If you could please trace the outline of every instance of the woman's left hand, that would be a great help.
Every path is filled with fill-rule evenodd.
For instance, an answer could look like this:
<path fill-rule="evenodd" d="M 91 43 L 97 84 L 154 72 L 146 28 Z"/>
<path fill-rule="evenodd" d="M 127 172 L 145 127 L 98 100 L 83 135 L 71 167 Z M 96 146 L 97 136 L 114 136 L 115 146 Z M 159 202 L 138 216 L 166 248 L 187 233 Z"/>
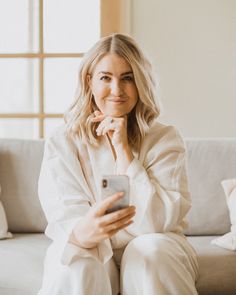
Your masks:
<path fill-rule="evenodd" d="M 119 117 L 104 116 L 101 112 L 97 111 L 94 113 L 96 117 L 91 120 L 94 122 L 100 122 L 100 123 L 96 131 L 98 136 L 105 136 L 107 133 L 111 141 L 111 143 L 114 148 L 116 154 L 117 166 L 117 174 L 125 174 L 127 169 L 132 161 L 134 157 L 131 149 L 128 143 L 127 126 L 127 116 Z"/>
<path fill-rule="evenodd" d="M 115 150 L 124 148 L 128 146 L 127 125 L 127 116 L 121 117 L 116 117 L 106 116 L 101 113 L 102 112 L 96 111 L 95 114 L 96 117 L 91 120 L 94 122 L 100 122 L 100 123 L 96 131 L 98 136 L 102 136 L 108 134 L 108 135 Z"/>

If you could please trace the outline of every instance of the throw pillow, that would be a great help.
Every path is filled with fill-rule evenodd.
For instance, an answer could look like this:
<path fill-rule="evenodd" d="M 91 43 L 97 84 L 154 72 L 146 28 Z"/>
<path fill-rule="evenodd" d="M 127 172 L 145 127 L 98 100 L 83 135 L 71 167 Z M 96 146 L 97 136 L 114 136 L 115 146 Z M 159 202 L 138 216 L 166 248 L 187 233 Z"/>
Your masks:
<path fill-rule="evenodd" d="M 9 232 L 8 231 L 8 227 L 5 211 L 3 207 L 1 200 L 0 202 L 0 239 L 12 238 L 12 234 Z M 1 192 L 1 186 L 0 188 L 0 194 Z"/>
<path fill-rule="evenodd" d="M 222 185 L 226 196 L 227 204 L 229 209 L 231 225 L 231 231 L 228 233 L 222 236 L 211 241 L 211 243 L 224 248 L 235 251 L 236 249 L 236 179 L 229 179 L 221 182 Z"/>

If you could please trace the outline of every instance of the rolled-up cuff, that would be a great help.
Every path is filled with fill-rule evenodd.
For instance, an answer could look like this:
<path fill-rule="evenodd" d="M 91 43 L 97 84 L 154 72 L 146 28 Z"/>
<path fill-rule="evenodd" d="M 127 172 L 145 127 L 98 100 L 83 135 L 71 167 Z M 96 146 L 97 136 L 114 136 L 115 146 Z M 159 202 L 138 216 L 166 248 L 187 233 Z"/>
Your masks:
<path fill-rule="evenodd" d="M 103 264 L 105 264 L 110 260 L 113 255 L 112 247 L 111 246 L 110 241 L 111 240 L 107 239 L 103 241 L 98 245 L 98 246 L 91 249 L 85 249 L 68 242 L 65 246 L 61 256 L 61 263 L 65 265 L 68 265 L 75 261 L 81 257 L 92 257 L 98 260 Z"/>
<path fill-rule="evenodd" d="M 45 233 L 48 237 L 52 239 L 54 243 L 58 246 L 60 255 L 60 260 L 62 264 L 67 265 L 71 264 L 72 262 L 76 260 L 80 257 L 93 257 L 97 259 L 102 263 L 105 264 L 113 255 L 112 247 L 109 239 L 103 240 L 105 241 L 100 242 L 98 246 L 91 249 L 86 249 L 78 246 L 69 242 L 69 238 L 71 233 L 79 219 L 77 218 L 69 221 L 62 222 L 61 224 L 56 223 L 54 224 L 48 224 Z"/>

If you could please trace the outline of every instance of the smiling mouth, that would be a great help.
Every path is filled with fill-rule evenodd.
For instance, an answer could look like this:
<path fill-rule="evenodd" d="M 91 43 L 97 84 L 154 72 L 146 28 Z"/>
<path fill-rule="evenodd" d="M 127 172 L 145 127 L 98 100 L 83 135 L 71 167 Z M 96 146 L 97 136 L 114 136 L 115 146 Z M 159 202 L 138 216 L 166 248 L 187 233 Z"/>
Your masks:
<path fill-rule="evenodd" d="M 122 103 L 126 102 L 126 99 L 120 98 L 116 98 L 118 99 L 108 99 L 109 102 L 118 103 Z"/>

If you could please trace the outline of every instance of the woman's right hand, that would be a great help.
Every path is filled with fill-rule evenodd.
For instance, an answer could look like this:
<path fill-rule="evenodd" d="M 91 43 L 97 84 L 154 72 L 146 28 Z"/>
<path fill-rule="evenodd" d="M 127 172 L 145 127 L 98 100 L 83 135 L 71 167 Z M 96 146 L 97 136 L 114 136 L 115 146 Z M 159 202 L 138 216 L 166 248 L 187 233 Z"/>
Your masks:
<path fill-rule="evenodd" d="M 102 241 L 109 238 L 115 234 L 120 230 L 128 226 L 134 222 L 130 219 L 135 215 L 135 206 L 128 206 L 124 208 L 114 212 L 106 214 L 106 210 L 112 207 L 116 201 L 123 197 L 123 193 L 116 193 L 93 206 L 83 218 L 81 218 L 73 230 L 72 236 L 70 242 L 74 243 L 84 248 L 91 248 L 95 247 Z"/>

